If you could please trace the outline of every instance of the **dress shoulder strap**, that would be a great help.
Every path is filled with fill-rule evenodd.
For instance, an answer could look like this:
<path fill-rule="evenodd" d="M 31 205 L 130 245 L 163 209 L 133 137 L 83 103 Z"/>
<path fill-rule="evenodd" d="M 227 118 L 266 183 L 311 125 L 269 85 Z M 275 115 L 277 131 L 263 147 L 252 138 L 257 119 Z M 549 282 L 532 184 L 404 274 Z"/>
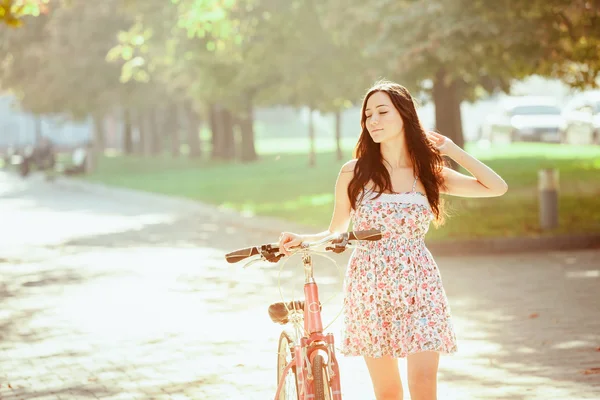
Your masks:
<path fill-rule="evenodd" d="M 412 190 L 413 193 L 415 191 L 418 178 L 419 177 L 415 177 L 415 179 L 413 183 Z"/>

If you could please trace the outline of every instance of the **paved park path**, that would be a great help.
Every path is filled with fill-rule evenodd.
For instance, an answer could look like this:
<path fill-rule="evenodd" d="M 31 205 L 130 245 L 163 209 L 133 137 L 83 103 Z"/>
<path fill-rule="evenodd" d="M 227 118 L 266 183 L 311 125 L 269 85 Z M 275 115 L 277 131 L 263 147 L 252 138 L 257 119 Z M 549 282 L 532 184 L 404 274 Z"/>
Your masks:
<path fill-rule="evenodd" d="M 275 346 L 280 329 L 269 320 L 266 310 L 270 302 L 279 300 L 278 268 L 262 264 L 245 269 L 224 262 L 225 251 L 276 239 L 270 235 L 232 223 L 220 213 L 193 211 L 151 198 L 116 193 L 111 196 L 33 177 L 24 181 L 0 171 L 0 400 L 33 399 L 271 399 L 275 386 Z M 439 399 L 600 399 L 600 249 L 596 250 L 494 256 L 437 257 L 454 314 L 459 342 L 459 354 L 441 358 Z M 370 400 L 374 398 L 362 359 L 342 358 L 342 385 L 347 400 Z M 318 262 L 316 277 L 321 286 L 326 319 L 332 320 L 341 308 L 341 281 L 336 268 L 325 260 Z M 300 293 L 302 280 L 297 261 L 281 272 L 284 293 Z M 330 328 L 337 334 L 340 329 L 340 318 Z M 335 257 L 342 268 L 348 255 Z"/>

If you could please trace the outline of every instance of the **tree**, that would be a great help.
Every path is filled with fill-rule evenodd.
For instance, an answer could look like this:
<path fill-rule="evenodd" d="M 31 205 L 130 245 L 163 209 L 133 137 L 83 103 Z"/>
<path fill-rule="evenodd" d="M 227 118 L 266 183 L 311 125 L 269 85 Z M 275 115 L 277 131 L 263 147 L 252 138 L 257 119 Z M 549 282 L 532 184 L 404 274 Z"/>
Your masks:
<path fill-rule="evenodd" d="M 120 79 L 124 61 L 106 62 L 107 54 L 118 42 L 121 31 L 128 30 L 134 20 L 118 12 L 121 0 L 108 0 L 91 7 L 83 2 L 73 2 L 67 7 L 57 3 L 50 13 L 36 17 L 24 17 L 25 27 L 8 31 L 0 40 L 0 53 L 4 59 L 0 72 L 0 83 L 17 95 L 23 108 L 36 114 L 65 114 L 74 119 L 84 119 L 91 115 L 94 121 L 94 140 L 97 150 L 103 150 L 103 120 L 106 115 L 114 114 L 123 125 L 123 149 L 127 152 L 147 150 L 150 154 L 158 154 L 162 148 L 159 136 L 164 132 L 156 131 L 156 126 L 147 120 L 155 117 L 148 114 L 157 109 L 156 105 L 169 98 L 162 82 L 143 82 L 143 74 L 126 82 Z M 170 134 L 174 149 L 176 135 Z M 133 142 L 137 130 L 138 143 Z M 164 129 L 165 134 L 171 133 L 171 129 Z"/>
<path fill-rule="evenodd" d="M 511 81 L 536 73 L 559 77 L 571 84 L 592 84 L 598 74 L 598 2 L 556 0 L 550 1 L 502 0 L 493 2 L 458 0 L 375 1 L 352 1 L 330 0 L 329 4 L 329 17 L 348 42 L 355 43 L 380 71 L 389 78 L 403 82 L 411 89 L 429 91 L 436 106 L 436 127 L 460 145 L 464 144 L 459 104 L 464 100 L 472 100 L 481 94 L 499 89 L 508 91 Z"/>
<path fill-rule="evenodd" d="M 323 4 L 312 0 L 303 2 L 288 2 L 286 8 L 281 5 L 265 30 L 278 32 L 277 41 L 263 51 L 272 68 L 279 73 L 279 86 L 263 93 L 264 104 L 286 104 L 298 107 L 305 107 L 309 108 L 308 136 L 310 141 L 308 163 L 313 167 L 316 163 L 315 133 L 313 119 L 313 110 L 325 113 L 338 113 L 354 104 L 360 92 L 365 90 L 369 83 L 365 73 L 364 60 L 360 58 L 353 47 L 339 41 L 336 32 L 329 27 L 323 17 Z M 340 158 L 339 138 L 341 119 L 336 119 L 336 125 L 334 129 L 337 133 L 338 153 Z"/>
<path fill-rule="evenodd" d="M 50 14 L 34 18 L 25 18 L 26 27 L 6 33 L 0 42 L 6 62 L 0 80 L 18 95 L 24 108 L 38 114 L 68 113 L 74 118 L 84 118 L 90 113 L 107 111 L 124 92 L 131 91 L 131 87 L 123 87 L 118 80 L 121 67 L 108 65 L 104 60 L 106 53 L 111 47 L 117 32 L 124 26 L 125 22 L 115 17 L 111 10 L 111 2 L 107 1 L 95 8 L 86 7 L 84 3 L 75 3 L 70 7 L 56 7 Z"/>
<path fill-rule="evenodd" d="M 360 101 L 359 96 L 377 79 L 384 77 L 401 82 L 412 91 L 429 93 L 436 106 L 436 127 L 462 146 L 461 102 L 497 90 L 508 90 L 511 80 L 535 73 L 558 77 L 572 85 L 589 86 L 595 82 L 600 68 L 598 3 L 581 0 L 499 0 L 494 2 L 458 0 L 406 0 L 398 1 L 364 0 L 291 1 L 267 0 L 172 0 L 108 0 L 91 7 L 83 2 L 73 2 L 69 8 L 53 2 L 51 12 L 37 16 L 21 16 L 24 26 L 18 30 L 5 27 L 0 42 L 0 84 L 20 97 L 23 107 L 37 114 L 67 114 L 72 118 L 94 117 L 97 142 L 102 143 L 102 116 L 117 112 L 128 119 L 124 147 L 151 155 L 161 151 L 163 135 L 171 140 L 172 155 L 177 156 L 181 139 L 178 126 L 185 124 L 191 157 L 200 155 L 199 127 L 202 120 L 212 127 L 212 157 L 223 159 L 237 157 L 246 162 L 255 160 L 253 116 L 255 106 L 288 105 L 337 114 Z M 339 158 L 340 118 L 335 118 Z M 189 123 L 180 125 L 182 114 Z"/>

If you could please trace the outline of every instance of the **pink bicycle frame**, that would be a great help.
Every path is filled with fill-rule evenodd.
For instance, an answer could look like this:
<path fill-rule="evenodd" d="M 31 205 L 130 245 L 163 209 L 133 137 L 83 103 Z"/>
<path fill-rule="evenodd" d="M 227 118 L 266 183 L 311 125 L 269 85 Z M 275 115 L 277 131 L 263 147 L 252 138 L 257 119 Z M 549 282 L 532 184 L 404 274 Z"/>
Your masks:
<path fill-rule="evenodd" d="M 295 343 L 293 360 L 286 367 L 282 376 L 282 380 L 278 385 L 275 400 L 279 400 L 279 396 L 283 385 L 283 381 L 290 368 L 295 366 L 298 385 L 298 400 L 309 400 L 314 399 L 315 392 L 312 377 L 312 364 L 316 355 L 322 355 L 326 363 L 328 382 L 331 389 L 332 400 L 342 400 L 339 367 L 335 354 L 334 337 L 332 333 L 324 334 L 320 310 L 320 304 L 317 285 L 314 280 L 312 260 L 310 254 L 306 253 L 302 256 L 305 273 L 304 293 L 305 297 L 304 316 L 304 333 L 296 327 L 296 338 L 300 338 L 299 343 Z"/>

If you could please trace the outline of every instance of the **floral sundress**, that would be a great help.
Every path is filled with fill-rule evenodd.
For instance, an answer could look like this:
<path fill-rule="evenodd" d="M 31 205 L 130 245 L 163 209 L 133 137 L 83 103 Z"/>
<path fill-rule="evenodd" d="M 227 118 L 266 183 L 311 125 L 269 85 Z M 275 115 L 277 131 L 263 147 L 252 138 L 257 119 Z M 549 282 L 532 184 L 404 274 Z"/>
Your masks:
<path fill-rule="evenodd" d="M 367 192 L 352 214 L 353 230 L 382 229 L 382 239 L 374 242 L 361 242 L 360 246 L 366 249 L 355 249 L 348 266 L 345 279 L 344 318 L 342 353 L 347 356 L 359 356 L 380 357 L 387 355 L 400 358 L 422 351 L 435 351 L 445 354 L 456 353 L 457 347 L 450 309 L 437 265 L 425 244 L 424 239 L 434 215 L 424 193 L 415 191 L 417 179 L 414 180 L 412 191 L 393 194 L 383 194 L 375 200 L 375 193 Z"/>

